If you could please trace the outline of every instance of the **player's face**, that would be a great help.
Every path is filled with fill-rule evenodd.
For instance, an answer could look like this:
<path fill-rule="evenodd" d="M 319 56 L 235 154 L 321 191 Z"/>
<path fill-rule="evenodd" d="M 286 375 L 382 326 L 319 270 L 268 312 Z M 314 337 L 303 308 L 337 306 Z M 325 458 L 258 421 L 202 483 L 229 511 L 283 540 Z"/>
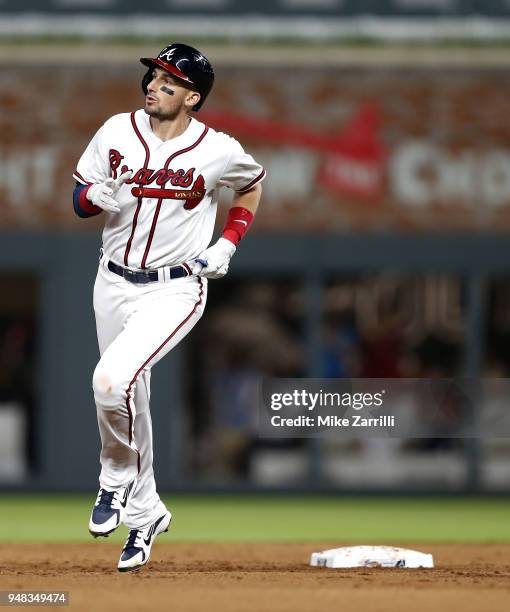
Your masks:
<path fill-rule="evenodd" d="M 151 82 L 148 84 L 145 105 L 145 112 L 151 116 L 163 120 L 175 120 L 180 114 L 188 112 L 200 100 L 200 95 L 191 89 L 186 82 L 178 78 L 159 68 L 154 68 Z"/>

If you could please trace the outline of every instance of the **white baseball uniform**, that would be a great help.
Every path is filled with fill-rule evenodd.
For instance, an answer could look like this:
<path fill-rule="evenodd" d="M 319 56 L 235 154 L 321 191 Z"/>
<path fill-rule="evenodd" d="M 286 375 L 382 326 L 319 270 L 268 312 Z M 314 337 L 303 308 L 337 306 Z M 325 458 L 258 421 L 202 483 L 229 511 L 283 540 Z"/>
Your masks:
<path fill-rule="evenodd" d="M 238 192 L 247 191 L 264 178 L 265 172 L 234 138 L 216 131 L 193 118 L 180 136 L 164 142 L 153 133 L 148 115 L 142 110 L 113 116 L 99 129 L 80 159 L 74 177 L 82 185 L 101 183 L 110 177 L 116 178 L 128 170 L 132 171 L 131 179 L 121 186 L 115 198 L 121 208 L 119 213 L 104 213 L 103 251 L 94 289 L 94 303 L 98 340 L 101 357 L 93 375 L 93 387 L 102 444 L 100 486 L 108 490 L 120 488 L 137 477 L 136 491 L 130 501 L 124 522 L 131 529 L 144 527 L 161 515 L 164 507 L 156 491 L 152 465 L 152 430 L 149 406 L 151 368 L 191 330 L 203 313 L 207 294 L 207 279 L 191 274 L 193 261 L 209 245 L 213 232 L 220 186 L 228 186 Z M 158 281 L 145 284 L 132 283 L 109 269 L 109 262 L 134 270 L 157 270 Z M 169 268 L 184 265 L 189 275 L 169 280 Z"/>

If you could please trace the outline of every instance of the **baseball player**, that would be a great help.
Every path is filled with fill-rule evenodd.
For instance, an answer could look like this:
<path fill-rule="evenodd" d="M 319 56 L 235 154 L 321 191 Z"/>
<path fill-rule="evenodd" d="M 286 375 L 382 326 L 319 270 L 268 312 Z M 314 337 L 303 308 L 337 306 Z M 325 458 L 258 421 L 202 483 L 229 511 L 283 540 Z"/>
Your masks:
<path fill-rule="evenodd" d="M 202 106 L 213 85 L 214 73 L 208 58 L 190 46 L 174 43 L 164 48 L 157 57 L 140 59 L 148 69 L 141 82 L 146 101 L 143 109 L 110 117 L 97 132 L 79 160 L 74 177 L 77 181 L 73 196 L 74 210 L 80 217 L 105 216 L 99 267 L 94 288 L 94 303 L 100 358 L 93 376 L 93 390 L 102 445 L 99 493 L 90 517 L 89 532 L 95 537 L 109 535 L 123 522 L 130 530 L 117 567 L 121 571 L 136 570 L 148 562 L 154 538 L 168 529 L 172 516 L 157 494 L 153 471 L 152 427 L 149 405 L 151 368 L 182 340 L 202 316 L 206 301 L 208 280 L 224 276 L 238 244 L 250 226 L 259 203 L 264 170 L 235 139 L 206 126 L 190 114 Z M 234 196 L 221 237 L 210 247 L 218 201 L 218 191 L 224 185 L 234 190 Z"/>

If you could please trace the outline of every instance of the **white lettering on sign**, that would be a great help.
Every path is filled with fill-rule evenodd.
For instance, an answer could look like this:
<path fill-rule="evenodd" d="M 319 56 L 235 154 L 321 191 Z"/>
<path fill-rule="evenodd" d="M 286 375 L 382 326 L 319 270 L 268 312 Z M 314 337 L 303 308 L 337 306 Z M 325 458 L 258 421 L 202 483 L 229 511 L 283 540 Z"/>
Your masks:
<path fill-rule="evenodd" d="M 498 208 L 510 205 L 510 152 L 502 150 L 491 150 L 484 152 L 466 151 L 452 152 L 425 141 L 410 141 L 396 148 L 390 163 L 390 174 L 393 192 L 399 202 L 410 207 L 421 208 L 434 204 L 440 204 L 473 208 L 482 206 L 490 208 Z"/>
<path fill-rule="evenodd" d="M 3 195 L 3 200 L 6 206 L 31 209 L 34 203 L 48 199 L 55 191 L 56 150 L 52 146 L 40 146 L 25 150 L 18 150 L 0 151 L 0 191 Z"/>
<path fill-rule="evenodd" d="M 266 169 L 268 178 L 263 187 L 266 206 L 274 205 L 277 209 L 282 199 L 296 198 L 301 199 L 314 191 L 315 181 L 319 160 L 315 154 L 293 149 L 281 149 L 275 152 L 270 152 L 263 149 L 257 149 L 257 159 Z"/>
<path fill-rule="evenodd" d="M 480 175 L 480 179 L 483 192 L 486 196 L 488 204 L 493 207 L 498 207 L 509 204 L 510 200 L 510 153 L 503 151 L 491 151 L 483 159 Z"/>

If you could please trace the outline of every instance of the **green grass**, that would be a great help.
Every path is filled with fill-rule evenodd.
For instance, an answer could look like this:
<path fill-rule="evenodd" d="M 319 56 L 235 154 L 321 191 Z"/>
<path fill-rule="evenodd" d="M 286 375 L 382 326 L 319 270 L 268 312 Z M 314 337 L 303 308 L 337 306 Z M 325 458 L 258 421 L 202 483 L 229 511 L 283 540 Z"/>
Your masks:
<path fill-rule="evenodd" d="M 198 496 L 177 496 L 164 499 L 174 515 L 172 541 L 313 541 L 359 543 L 445 542 L 510 542 L 510 499 L 464 498 L 352 498 L 313 496 L 304 497 Z M 5 495 L 0 498 L 0 542 L 77 541 L 91 541 L 86 527 L 93 497 L 73 495 L 61 496 Z M 125 537 L 126 529 L 122 528 L 107 541 L 121 541 Z"/>

